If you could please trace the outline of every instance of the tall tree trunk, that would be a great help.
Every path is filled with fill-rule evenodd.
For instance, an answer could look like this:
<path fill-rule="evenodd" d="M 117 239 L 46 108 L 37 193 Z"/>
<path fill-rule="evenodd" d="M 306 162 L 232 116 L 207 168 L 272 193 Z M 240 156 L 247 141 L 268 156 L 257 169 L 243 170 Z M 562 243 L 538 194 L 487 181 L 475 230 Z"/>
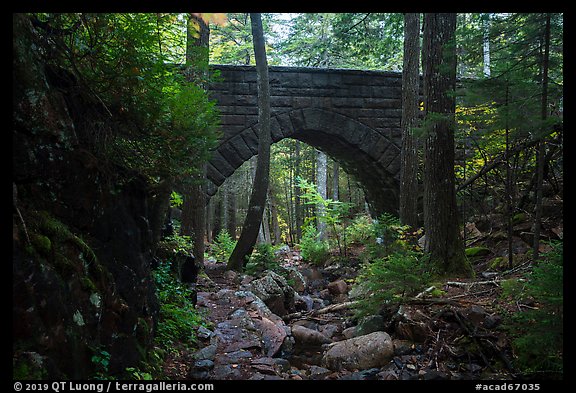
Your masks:
<path fill-rule="evenodd" d="M 543 136 L 538 144 L 537 155 L 537 169 L 536 192 L 536 196 L 534 212 L 534 226 L 533 231 L 534 235 L 533 248 L 533 261 L 538 263 L 539 257 L 539 253 L 541 226 L 543 181 L 545 160 L 545 144 Z M 546 18 L 544 32 L 544 51 L 542 61 L 542 87 L 541 110 L 541 118 L 544 126 L 548 113 L 548 82 L 549 60 L 550 38 L 550 14 L 546 14 Z"/>
<path fill-rule="evenodd" d="M 192 183 L 184 187 L 185 191 L 182 220 L 181 233 L 188 235 L 193 234 L 194 244 L 193 250 L 196 262 L 199 266 L 203 266 L 205 246 L 206 212 L 206 179 L 207 163 L 201 163 L 198 174 L 192 179 Z M 208 62 L 209 28 L 205 21 L 190 13 L 187 26 L 186 64 L 187 66 L 186 72 L 190 82 L 197 83 L 207 88 L 204 84 L 206 77 Z M 194 73 L 197 68 L 199 73 Z M 199 37 L 194 33 L 199 33 Z"/>
<path fill-rule="evenodd" d="M 267 197 L 266 201 L 259 232 L 258 243 L 262 243 L 269 244 L 271 243 L 270 229 L 269 220 L 269 201 Z"/>
<path fill-rule="evenodd" d="M 319 194 L 323 199 L 327 199 L 327 157 L 325 153 L 319 150 L 317 152 L 317 190 Z M 325 208 L 323 204 L 318 204 L 316 208 L 317 222 L 317 230 L 319 234 L 319 240 L 326 240 L 327 235 L 326 230 L 325 212 Z"/>
<path fill-rule="evenodd" d="M 268 69 L 261 17 L 260 13 L 251 13 L 251 20 L 257 75 L 259 138 L 256 173 L 248 210 L 240 237 L 228 261 L 228 268 L 237 271 L 241 271 L 246 262 L 245 258 L 251 254 L 257 237 L 265 206 L 269 179 L 271 138 L 270 131 L 270 95 Z"/>
<path fill-rule="evenodd" d="M 206 208 L 206 240 L 209 244 L 213 241 L 212 232 L 213 209 L 213 198 L 209 198 Z"/>
<path fill-rule="evenodd" d="M 490 29 L 490 13 L 486 13 L 482 15 L 483 31 L 483 73 L 485 77 L 490 77 L 491 73 L 490 62 L 490 39 L 489 35 Z"/>
<path fill-rule="evenodd" d="M 335 202 L 339 200 L 339 166 L 338 162 L 334 161 L 333 164 L 333 175 L 332 198 Z"/>
<path fill-rule="evenodd" d="M 456 48 L 455 43 L 456 13 L 425 13 L 424 20 L 423 54 L 425 58 L 424 75 L 424 84 L 426 127 L 424 182 L 424 222 L 426 238 L 425 249 L 429 254 L 431 262 L 441 274 L 473 275 L 472 269 L 464 254 L 464 246 L 460 236 L 455 188 L 454 160 L 455 156 L 454 148 L 456 65 Z"/>
<path fill-rule="evenodd" d="M 236 192 L 237 188 L 235 179 L 229 179 L 229 188 L 227 196 L 227 204 L 226 208 L 227 210 L 227 224 L 226 226 L 228 234 L 230 235 L 232 239 L 236 239 L 236 211 L 237 207 L 236 196 Z"/>
<path fill-rule="evenodd" d="M 302 236 L 303 212 L 300 199 L 301 191 L 297 181 L 294 184 L 294 193 L 295 215 L 295 222 L 296 242 L 299 243 Z M 300 151 L 300 141 L 296 140 L 295 143 L 295 161 L 294 178 L 297 179 L 301 176 L 300 169 L 301 162 Z"/>
<path fill-rule="evenodd" d="M 511 270 L 513 266 L 513 228 L 512 221 L 514 201 L 514 195 L 512 189 L 512 175 L 510 159 L 510 136 L 508 107 L 509 103 L 509 87 L 508 82 L 506 82 L 505 101 L 505 106 L 506 110 L 505 117 L 505 149 L 506 181 L 505 194 L 507 210 L 507 226 L 508 248 L 508 266 Z"/>
<path fill-rule="evenodd" d="M 402 124 L 401 128 L 402 136 L 400 176 L 400 220 L 402 224 L 410 226 L 414 228 L 418 227 L 418 181 L 417 177 L 418 171 L 418 142 L 413 134 L 412 128 L 417 126 L 419 109 L 419 89 L 420 83 L 419 68 L 420 40 L 419 36 L 420 28 L 420 13 L 405 13 L 404 18 L 404 59 L 402 77 Z"/>
<path fill-rule="evenodd" d="M 213 238 L 216 238 L 222 229 L 222 199 L 219 194 L 216 195 L 212 199 L 214 206 L 213 216 L 212 235 Z"/>
<path fill-rule="evenodd" d="M 284 191 L 286 203 L 286 208 L 288 223 L 288 235 L 287 242 L 292 245 L 296 242 L 295 235 L 295 210 L 293 195 L 293 185 L 294 181 L 293 178 L 294 174 L 293 165 L 289 165 L 289 171 L 288 182 L 284 182 Z"/>
<path fill-rule="evenodd" d="M 268 202 L 270 209 L 270 215 L 272 227 L 271 242 L 276 245 L 280 244 L 281 240 L 280 226 L 279 225 L 277 203 L 276 198 L 275 198 L 272 186 L 273 183 L 270 183 L 269 188 Z"/>

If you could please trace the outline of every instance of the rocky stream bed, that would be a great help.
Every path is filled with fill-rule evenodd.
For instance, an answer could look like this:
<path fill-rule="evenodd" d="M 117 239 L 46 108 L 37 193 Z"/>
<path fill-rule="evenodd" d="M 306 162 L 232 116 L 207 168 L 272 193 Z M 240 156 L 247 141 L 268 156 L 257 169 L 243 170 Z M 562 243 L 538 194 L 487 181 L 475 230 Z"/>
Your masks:
<path fill-rule="evenodd" d="M 284 256 L 288 273 L 288 280 L 272 271 L 266 271 L 257 277 L 226 271 L 225 264 L 207 261 L 198 280 L 197 308 L 207 316 L 211 329 L 200 327 L 197 332 L 199 350 L 183 351 L 179 357 L 171 357 L 164 366 L 166 375 L 174 379 L 207 380 L 324 380 L 435 380 L 512 379 L 514 375 L 510 359 L 510 344 L 506 335 L 499 327 L 502 319 L 495 310 L 494 294 L 498 289 L 497 279 L 446 283 L 444 297 L 428 298 L 425 293 L 390 314 L 382 313 L 357 320 L 351 307 L 357 296 L 350 283 L 357 273 L 358 267 L 333 265 L 320 269 L 304 264 L 297 252 L 287 249 Z"/>

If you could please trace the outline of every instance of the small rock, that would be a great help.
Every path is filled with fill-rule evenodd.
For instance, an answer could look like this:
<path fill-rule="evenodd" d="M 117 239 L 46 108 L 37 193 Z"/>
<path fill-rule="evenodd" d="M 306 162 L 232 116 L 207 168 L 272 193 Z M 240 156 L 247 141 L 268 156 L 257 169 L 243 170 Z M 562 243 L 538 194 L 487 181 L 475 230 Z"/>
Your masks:
<path fill-rule="evenodd" d="M 384 318 L 380 315 L 370 315 L 361 319 L 357 326 L 356 325 L 355 335 L 359 336 L 371 333 L 376 331 L 380 331 L 384 329 Z"/>
<path fill-rule="evenodd" d="M 297 345 L 310 346 L 320 346 L 323 344 L 331 343 L 333 341 L 321 333 L 315 330 L 310 329 L 303 326 L 297 325 L 292 327 L 292 334 L 294 338 Z"/>
<path fill-rule="evenodd" d="M 233 270 L 226 270 L 222 275 L 222 276 L 224 279 L 237 284 L 240 282 L 239 273 Z"/>
<path fill-rule="evenodd" d="M 241 359 L 245 359 L 250 358 L 254 355 L 251 352 L 244 349 L 240 349 L 240 350 L 233 351 L 225 354 L 224 356 L 226 361 L 226 363 L 238 363 Z"/>
<path fill-rule="evenodd" d="M 405 322 L 400 321 L 397 325 L 396 330 L 397 335 L 401 338 L 409 340 L 415 342 L 423 342 L 427 339 L 428 335 L 428 328 L 424 322 L 407 321 Z"/>
<path fill-rule="evenodd" d="M 207 328 L 203 326 L 199 326 L 197 330 L 197 336 L 202 339 L 209 339 L 214 333 L 210 330 Z"/>
<path fill-rule="evenodd" d="M 194 362 L 188 373 L 188 378 L 193 380 L 202 379 L 207 379 L 210 371 L 214 368 L 214 361 L 206 359 L 202 359 Z"/>
<path fill-rule="evenodd" d="M 342 335 L 347 339 L 348 339 L 352 338 L 356 336 L 355 334 L 356 330 L 356 326 L 352 326 L 352 327 L 347 328 L 342 331 Z"/>
<path fill-rule="evenodd" d="M 428 370 L 423 376 L 424 381 L 425 380 L 446 380 L 450 377 L 447 374 L 436 370 Z"/>
<path fill-rule="evenodd" d="M 325 300 L 327 299 L 331 299 L 331 296 L 332 298 L 330 291 L 328 289 L 324 289 L 319 292 L 319 296 L 320 298 Z"/>
<path fill-rule="evenodd" d="M 337 280 L 328 284 L 327 288 L 330 293 L 330 294 L 335 295 L 346 294 L 348 290 L 348 286 L 344 280 Z"/>
<path fill-rule="evenodd" d="M 409 354 L 412 350 L 412 342 L 405 340 L 394 339 L 393 341 L 394 349 L 394 353 L 396 356 L 400 356 Z"/>
<path fill-rule="evenodd" d="M 329 338 L 331 338 L 338 333 L 339 329 L 337 325 L 331 324 L 327 324 L 325 325 L 321 325 L 318 330 L 324 335 Z"/>
<path fill-rule="evenodd" d="M 217 347 L 216 343 L 205 347 L 199 350 L 193 354 L 193 358 L 199 360 L 214 360 L 216 355 Z"/>
<path fill-rule="evenodd" d="M 496 327 L 501 323 L 502 319 L 503 318 L 498 315 L 494 314 L 495 315 L 487 315 L 484 319 L 483 326 L 487 329 L 492 329 Z"/>
<path fill-rule="evenodd" d="M 471 321 L 473 325 L 478 326 L 480 326 L 484 321 L 487 315 L 487 313 L 485 309 L 477 305 L 472 305 L 463 311 L 463 315 L 464 315 Z"/>
<path fill-rule="evenodd" d="M 194 363 L 193 367 L 197 369 L 198 370 L 210 370 L 214 367 L 214 363 L 212 360 L 206 359 L 201 359 L 203 360 L 198 360 L 195 362 Z"/>
<path fill-rule="evenodd" d="M 326 368 L 314 365 L 311 365 L 309 371 L 310 369 L 310 379 L 317 380 L 323 379 L 327 376 L 332 373 L 332 371 Z"/>
<path fill-rule="evenodd" d="M 255 319 L 254 323 L 259 326 L 262 340 L 264 353 L 271 357 L 277 354 L 280 350 L 287 336 L 286 326 L 282 320 L 277 320 L 276 323 L 264 316 L 259 320 Z"/>
<path fill-rule="evenodd" d="M 290 363 L 287 359 L 279 358 L 273 358 L 276 366 L 280 372 L 289 372 L 290 370 Z"/>

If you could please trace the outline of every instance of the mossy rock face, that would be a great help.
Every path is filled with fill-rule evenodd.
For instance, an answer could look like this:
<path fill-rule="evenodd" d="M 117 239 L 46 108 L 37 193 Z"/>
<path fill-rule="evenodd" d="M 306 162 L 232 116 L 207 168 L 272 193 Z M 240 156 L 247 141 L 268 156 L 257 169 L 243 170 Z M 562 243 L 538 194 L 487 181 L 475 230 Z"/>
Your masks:
<path fill-rule="evenodd" d="M 466 256 L 469 258 L 473 258 L 483 256 L 490 254 L 491 250 L 485 247 L 470 247 L 472 248 L 467 248 L 465 251 Z"/>

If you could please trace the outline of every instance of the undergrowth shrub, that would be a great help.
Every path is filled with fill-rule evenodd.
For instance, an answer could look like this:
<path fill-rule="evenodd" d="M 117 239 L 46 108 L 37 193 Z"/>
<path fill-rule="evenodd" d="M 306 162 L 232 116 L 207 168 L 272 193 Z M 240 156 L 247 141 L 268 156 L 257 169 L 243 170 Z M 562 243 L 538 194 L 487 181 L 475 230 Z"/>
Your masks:
<path fill-rule="evenodd" d="M 171 272 L 171 261 L 163 261 L 153 273 L 157 291 L 157 295 L 160 305 L 160 312 L 155 340 L 157 345 L 164 349 L 169 350 L 173 347 L 175 343 L 179 342 L 186 346 L 196 343 L 196 338 L 195 333 L 198 326 L 205 325 L 204 319 L 194 307 L 191 299 L 193 298 L 193 291 L 178 280 Z"/>
<path fill-rule="evenodd" d="M 400 304 L 408 297 L 415 296 L 431 279 L 431 275 L 421 253 L 410 249 L 404 249 L 374 260 L 364 263 L 359 274 L 356 279 L 356 285 L 360 286 L 360 293 L 362 294 L 356 307 L 356 315 L 360 317 L 378 313 L 386 305 Z"/>
<path fill-rule="evenodd" d="M 321 241 L 319 238 L 319 234 L 313 226 L 309 225 L 304 227 L 300 244 L 301 255 L 304 260 L 319 266 L 324 264 L 329 257 L 329 243 L 326 241 Z"/>
<path fill-rule="evenodd" d="M 226 230 L 221 230 L 214 240 L 211 246 L 211 255 L 219 262 L 226 263 L 228 260 L 238 241 L 233 239 Z"/>
<path fill-rule="evenodd" d="M 563 367 L 563 257 L 562 242 L 551 243 L 552 248 L 550 252 L 543 254 L 542 260 L 535 266 L 522 287 L 518 285 L 509 285 L 503 289 L 504 295 L 508 295 L 514 298 L 533 298 L 537 306 L 533 309 L 527 309 L 514 314 L 508 318 L 507 325 L 514 338 L 512 344 L 516 358 L 515 364 L 522 373 L 555 378 L 562 377 Z"/>
<path fill-rule="evenodd" d="M 365 244 L 375 239 L 374 233 L 373 222 L 369 215 L 363 214 L 359 214 L 353 219 L 351 223 L 346 229 L 346 234 L 348 243 L 353 244 Z"/>
<path fill-rule="evenodd" d="M 250 257 L 248 262 L 245 268 L 245 273 L 252 275 L 257 275 L 261 274 L 264 270 L 271 270 L 276 271 L 279 269 L 280 265 L 274 253 L 274 248 L 271 244 L 265 243 L 261 243 L 256 245 L 254 250 Z"/>

